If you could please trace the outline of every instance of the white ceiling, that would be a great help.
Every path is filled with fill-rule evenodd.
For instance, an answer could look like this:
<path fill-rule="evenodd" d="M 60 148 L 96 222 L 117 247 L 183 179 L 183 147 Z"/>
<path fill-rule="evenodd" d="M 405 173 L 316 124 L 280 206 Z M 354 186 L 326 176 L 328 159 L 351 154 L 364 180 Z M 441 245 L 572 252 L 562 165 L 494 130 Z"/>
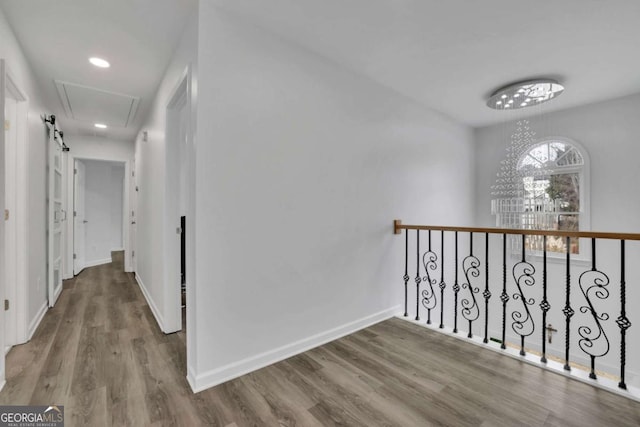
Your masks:
<path fill-rule="evenodd" d="M 0 4 L 34 70 L 46 97 L 53 101 L 54 114 L 60 119 L 62 129 L 68 134 L 95 134 L 133 141 L 147 113 L 159 84 L 189 17 L 197 5 L 196 0 L 1 0 Z M 73 117 L 65 114 L 54 80 L 75 84 L 72 88 L 75 92 L 69 100 L 73 108 Z M 110 69 L 99 69 L 87 62 L 90 56 L 99 56 L 111 62 Z M 132 100 L 138 97 L 140 102 L 134 118 L 128 117 Z M 93 127 L 94 122 L 113 124 L 107 130 L 101 131 Z M 79 92 L 78 85 L 98 90 Z"/>
<path fill-rule="evenodd" d="M 474 127 L 502 121 L 507 113 L 513 118 L 531 113 L 534 108 L 510 112 L 491 110 L 485 106 L 486 99 L 495 89 L 515 81 L 544 76 L 559 79 L 566 87 L 564 94 L 543 107 L 551 110 L 557 110 L 640 92 L 640 0 L 308 0 L 215 0 L 219 6 L 301 45 L 422 103 Z"/>
<path fill-rule="evenodd" d="M 419 102 L 472 126 L 481 126 L 502 121 L 508 113 L 511 118 L 533 113 L 531 108 L 507 113 L 486 108 L 485 102 L 490 92 L 508 83 L 540 76 L 556 78 L 566 85 L 565 94 L 543 107 L 552 111 L 640 92 L 640 0 L 632 0 L 323 0 L 209 0 L 250 22 L 273 32 Z M 148 110 L 155 92 L 186 23 L 199 0 L 0 0 L 0 5 L 7 16 L 49 99 L 54 100 L 54 113 L 60 118 L 65 133 L 104 134 L 114 138 L 133 140 Z M 79 120 L 68 117 L 57 93 L 54 79 L 141 99 L 138 110 L 127 127 L 113 126 L 105 131 L 95 130 L 91 118 L 100 114 L 101 104 L 78 112 Z M 102 56 L 113 65 L 107 70 L 95 68 L 87 62 L 88 56 Z M 125 114 L 104 103 L 103 114 Z"/>

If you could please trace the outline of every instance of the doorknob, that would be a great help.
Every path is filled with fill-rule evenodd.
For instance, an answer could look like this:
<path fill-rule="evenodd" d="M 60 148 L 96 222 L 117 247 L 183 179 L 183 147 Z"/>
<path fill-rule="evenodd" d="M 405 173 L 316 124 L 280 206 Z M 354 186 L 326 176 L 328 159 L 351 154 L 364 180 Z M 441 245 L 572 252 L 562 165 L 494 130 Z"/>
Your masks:
<path fill-rule="evenodd" d="M 83 220 L 83 222 L 84 224 L 88 223 L 88 220 Z"/>
<path fill-rule="evenodd" d="M 136 221 L 132 221 L 131 224 L 134 225 L 136 224 Z"/>

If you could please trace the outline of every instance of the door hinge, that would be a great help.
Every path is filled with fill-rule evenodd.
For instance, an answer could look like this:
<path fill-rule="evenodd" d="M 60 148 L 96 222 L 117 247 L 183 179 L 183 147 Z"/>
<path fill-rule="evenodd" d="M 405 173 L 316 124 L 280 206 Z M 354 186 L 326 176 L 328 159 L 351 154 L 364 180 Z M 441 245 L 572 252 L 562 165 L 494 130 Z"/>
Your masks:
<path fill-rule="evenodd" d="M 76 260 L 77 256 L 74 252 L 73 257 L 74 260 L 75 258 Z"/>
<path fill-rule="evenodd" d="M 74 218 L 75 217 L 77 216 L 77 212 L 75 210 L 73 213 Z"/>
<path fill-rule="evenodd" d="M 135 177 L 135 171 L 132 170 L 132 177 Z"/>
<path fill-rule="evenodd" d="M 7 311 L 9 310 L 10 304 L 8 299 L 5 299 L 4 302 L 4 310 Z"/>
<path fill-rule="evenodd" d="M 135 255 L 135 251 L 132 251 L 132 257 L 136 256 Z"/>
<path fill-rule="evenodd" d="M 78 171 L 77 168 L 74 168 L 74 174 L 77 174 Z"/>
<path fill-rule="evenodd" d="M 9 209 L 5 209 L 4 212 L 4 217 L 5 221 L 9 220 L 9 218 L 10 214 Z"/>

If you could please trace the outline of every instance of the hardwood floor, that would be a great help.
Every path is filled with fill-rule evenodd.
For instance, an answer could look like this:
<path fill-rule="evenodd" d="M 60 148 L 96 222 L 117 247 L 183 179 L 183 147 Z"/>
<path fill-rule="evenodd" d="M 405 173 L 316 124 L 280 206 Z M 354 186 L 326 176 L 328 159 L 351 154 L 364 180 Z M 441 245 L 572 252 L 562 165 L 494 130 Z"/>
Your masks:
<path fill-rule="evenodd" d="M 64 404 L 67 426 L 129 425 L 134 426 L 263 426 L 424 426 L 433 425 L 468 426 L 640 426 L 640 404 L 397 319 L 388 320 L 354 334 L 201 393 L 192 394 L 186 381 L 185 337 L 183 333 L 165 335 L 161 333 L 132 275 L 122 272 L 122 256 L 118 253 L 113 264 L 90 268 L 66 284 L 58 304 L 48 312 L 32 340 L 11 350 L 7 362 L 7 383 L 0 395 L 0 404 Z"/>

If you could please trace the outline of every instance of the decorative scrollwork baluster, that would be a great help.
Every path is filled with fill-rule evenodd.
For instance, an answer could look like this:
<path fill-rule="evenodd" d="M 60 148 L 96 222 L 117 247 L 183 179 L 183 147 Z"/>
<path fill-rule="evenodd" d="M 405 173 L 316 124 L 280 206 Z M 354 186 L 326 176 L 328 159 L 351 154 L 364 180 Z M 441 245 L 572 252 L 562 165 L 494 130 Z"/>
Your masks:
<path fill-rule="evenodd" d="M 484 336 L 483 343 L 489 343 L 488 334 L 488 328 L 489 316 L 488 312 L 489 308 L 489 300 L 491 296 L 491 292 L 489 290 L 489 233 L 485 233 L 485 289 L 483 292 L 483 296 L 485 300 L 485 319 Z"/>
<path fill-rule="evenodd" d="M 526 297 L 523 290 L 523 285 L 531 287 L 536 283 L 534 277 L 535 269 L 533 265 L 526 261 L 525 254 L 526 249 L 525 244 L 525 235 L 522 235 L 522 260 L 513 266 L 513 276 L 519 292 L 513 294 L 513 299 L 522 301 L 523 311 L 514 310 L 512 313 L 512 328 L 521 338 L 521 344 L 520 355 L 524 356 L 526 354 L 524 349 L 525 337 L 529 336 L 535 331 L 535 323 L 530 313 L 529 306 L 535 303 L 535 299 Z"/>
<path fill-rule="evenodd" d="M 589 376 L 592 379 L 596 379 L 595 368 L 595 359 L 607 354 L 610 348 L 609 340 L 600 322 L 609 320 L 609 313 L 598 313 L 593 300 L 593 295 L 599 299 L 604 300 L 608 298 L 609 294 L 607 287 L 609 284 L 609 277 L 603 272 L 596 269 L 596 240 L 592 237 L 592 268 L 582 273 L 579 279 L 579 286 L 588 304 L 580 307 L 580 312 L 584 314 L 590 314 L 595 322 L 596 330 L 589 326 L 580 326 L 577 331 L 580 336 L 579 345 L 583 352 L 590 356 L 591 362 L 591 370 Z"/>
<path fill-rule="evenodd" d="M 540 306 L 542 313 L 542 321 L 541 325 L 542 335 L 542 350 L 541 363 L 547 363 L 546 354 L 546 326 L 547 312 L 550 310 L 551 306 L 547 298 L 547 248 L 546 244 L 547 240 L 546 234 L 543 238 L 543 298 L 540 304 Z"/>
<path fill-rule="evenodd" d="M 437 283 L 436 279 L 431 277 L 430 270 L 436 270 L 438 256 L 431 250 L 431 230 L 428 231 L 428 251 L 423 254 L 422 262 L 426 273 L 422 280 L 428 285 L 422 292 L 422 304 L 427 310 L 428 315 L 427 320 L 427 324 L 431 324 L 431 310 L 435 308 L 437 304 L 437 299 L 433 287 Z"/>
<path fill-rule="evenodd" d="M 463 263 L 463 270 L 466 280 L 466 282 L 462 284 L 462 289 L 469 289 L 470 298 L 465 297 L 461 301 L 462 315 L 469 323 L 468 338 L 472 338 L 472 322 L 478 319 L 480 313 L 475 294 L 479 292 L 479 288 L 473 286 L 471 278 L 477 278 L 480 274 L 480 262 L 478 258 L 473 255 L 473 233 L 470 233 L 470 255 L 464 258 Z"/>
<path fill-rule="evenodd" d="M 440 290 L 440 308 L 441 306 L 440 315 L 440 323 L 439 328 L 442 329 L 444 328 L 444 291 L 446 287 L 446 284 L 444 280 L 444 232 L 442 229 L 441 234 L 441 248 L 440 265 L 440 269 L 441 273 L 439 286 Z"/>
<path fill-rule="evenodd" d="M 565 276 L 566 280 L 565 288 L 566 292 L 565 306 L 562 311 L 566 318 L 565 341 L 565 361 L 564 370 L 569 371 L 571 370 L 569 361 L 570 349 L 570 326 L 571 318 L 575 313 L 570 304 L 570 292 L 571 288 L 570 273 L 570 237 L 566 237 L 566 262 L 565 266 L 566 270 Z"/>
<path fill-rule="evenodd" d="M 422 280 L 420 273 L 420 230 L 416 230 L 416 274 L 415 278 L 416 288 L 416 315 L 415 320 L 418 321 L 420 320 L 419 313 L 420 291 L 420 284 Z"/>
<path fill-rule="evenodd" d="M 617 325 L 619 326 L 621 335 L 620 350 L 620 380 L 618 387 L 626 390 L 627 388 L 625 381 L 626 349 L 626 330 L 631 327 L 631 323 L 626 315 L 626 302 L 625 259 L 626 256 L 625 251 L 625 240 L 621 240 L 621 281 L 620 300 L 621 306 L 620 315 L 616 320 Z"/>

